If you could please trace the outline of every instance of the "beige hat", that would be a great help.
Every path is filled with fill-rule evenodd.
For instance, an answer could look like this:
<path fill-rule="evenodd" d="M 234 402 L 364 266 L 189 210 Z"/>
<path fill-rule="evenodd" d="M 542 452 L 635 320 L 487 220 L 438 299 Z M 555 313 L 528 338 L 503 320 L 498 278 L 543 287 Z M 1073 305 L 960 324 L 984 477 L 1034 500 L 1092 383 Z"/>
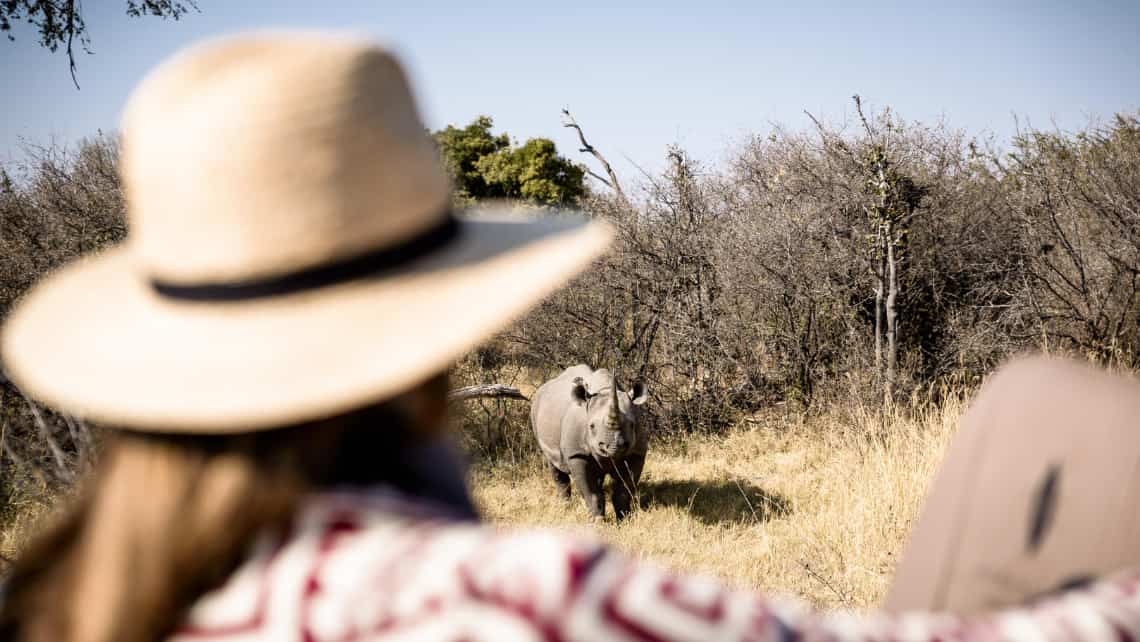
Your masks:
<path fill-rule="evenodd" d="M 29 393 L 58 408 L 113 425 L 160 431 L 218 433 L 264 429 L 326 416 L 390 397 L 427 379 L 529 308 L 600 255 L 613 236 L 609 225 L 552 213 L 536 221 L 522 221 L 502 210 L 457 219 L 449 213 L 450 189 L 401 67 L 391 53 L 365 41 L 329 34 L 273 33 L 235 37 L 194 47 L 157 68 L 137 88 L 124 111 L 121 166 L 131 233 L 123 245 L 64 268 L 34 288 L 8 318 L 1 347 L 9 377 Z"/>
<path fill-rule="evenodd" d="M 983 388 L 965 418 L 934 481 L 887 598 L 886 606 L 890 611 L 933 610 L 966 614 L 1013 606 L 1140 563 L 1140 386 L 1135 381 L 1081 364 L 1053 358 L 1038 357 L 1019 360 L 1003 368 Z"/>

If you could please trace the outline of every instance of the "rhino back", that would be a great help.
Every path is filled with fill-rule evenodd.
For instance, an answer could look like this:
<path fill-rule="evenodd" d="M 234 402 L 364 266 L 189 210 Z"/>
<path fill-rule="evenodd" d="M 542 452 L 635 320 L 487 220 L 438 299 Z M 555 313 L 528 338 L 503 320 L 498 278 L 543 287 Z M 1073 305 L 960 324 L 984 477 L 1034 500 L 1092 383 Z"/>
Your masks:
<path fill-rule="evenodd" d="M 588 366 L 580 364 L 565 370 L 556 377 L 540 386 L 532 397 L 531 420 L 541 450 L 549 462 L 564 473 L 568 471 L 566 459 L 575 452 L 564 452 L 563 446 L 575 439 L 581 440 L 580 430 L 574 431 L 573 419 L 577 405 L 573 403 L 571 392 L 575 378 L 581 377 L 586 381 L 594 371 Z M 583 419 L 577 423 L 584 423 Z"/>

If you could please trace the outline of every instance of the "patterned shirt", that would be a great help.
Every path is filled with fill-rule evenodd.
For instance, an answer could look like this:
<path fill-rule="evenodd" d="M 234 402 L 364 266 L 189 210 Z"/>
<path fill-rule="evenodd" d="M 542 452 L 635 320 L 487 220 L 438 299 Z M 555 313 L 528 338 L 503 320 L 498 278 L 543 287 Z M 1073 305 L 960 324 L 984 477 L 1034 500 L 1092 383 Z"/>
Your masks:
<path fill-rule="evenodd" d="M 244 641 L 349 642 L 439 640 L 501 642 L 525 641 L 892 642 L 1002 640 L 1029 642 L 1069 640 L 1133 642 L 1140 639 L 1140 573 L 1128 573 L 1021 609 L 968 619 L 946 615 L 910 614 L 899 616 L 818 613 L 800 603 L 729 589 L 712 578 L 674 574 L 615 552 L 595 540 L 546 531 L 501 531 L 390 491 L 315 495 L 302 511 L 292 534 L 283 541 L 263 541 L 227 584 L 203 597 L 193 608 L 174 640 L 178 642 Z"/>

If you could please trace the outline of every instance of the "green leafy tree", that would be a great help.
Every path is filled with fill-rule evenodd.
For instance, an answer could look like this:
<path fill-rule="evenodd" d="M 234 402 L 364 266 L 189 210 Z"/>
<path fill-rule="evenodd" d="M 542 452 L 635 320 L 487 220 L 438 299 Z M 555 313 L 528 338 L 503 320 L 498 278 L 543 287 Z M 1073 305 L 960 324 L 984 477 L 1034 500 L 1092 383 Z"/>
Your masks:
<path fill-rule="evenodd" d="M 554 142 L 544 138 L 531 138 L 520 146 L 513 145 L 507 133 L 496 135 L 492 133 L 493 121 L 489 116 L 479 116 L 466 127 L 458 128 L 451 125 L 433 134 L 446 166 L 456 183 L 457 199 L 462 203 L 488 198 L 504 198 L 521 200 L 544 205 L 562 205 L 576 203 L 585 193 L 585 170 L 579 165 L 559 155 Z"/>
<path fill-rule="evenodd" d="M 11 42 L 15 40 L 12 31 L 12 22 L 26 22 L 37 30 L 40 45 L 55 53 L 61 45 L 65 47 L 72 78 L 78 88 L 74 50 L 75 43 L 89 54 L 90 42 L 83 14 L 82 3 L 77 0 L 0 0 L 0 31 L 4 31 Z M 125 13 L 131 17 L 150 16 L 177 20 L 190 11 L 198 9 L 195 0 L 126 0 Z"/>
<path fill-rule="evenodd" d="M 510 147 L 510 139 L 506 133 L 496 136 L 490 132 L 494 122 L 490 116 L 478 116 L 467 127 L 459 128 L 449 125 L 433 135 L 439 148 L 446 167 L 456 182 L 460 198 L 478 199 L 496 196 L 477 165 L 480 159 Z"/>
<path fill-rule="evenodd" d="M 585 194 L 584 177 L 585 173 L 582 167 L 558 155 L 554 142 L 544 138 L 529 139 L 522 147 L 504 149 L 483 157 L 475 165 L 486 181 L 501 197 L 516 198 L 543 204 L 565 204 L 575 202 Z"/>

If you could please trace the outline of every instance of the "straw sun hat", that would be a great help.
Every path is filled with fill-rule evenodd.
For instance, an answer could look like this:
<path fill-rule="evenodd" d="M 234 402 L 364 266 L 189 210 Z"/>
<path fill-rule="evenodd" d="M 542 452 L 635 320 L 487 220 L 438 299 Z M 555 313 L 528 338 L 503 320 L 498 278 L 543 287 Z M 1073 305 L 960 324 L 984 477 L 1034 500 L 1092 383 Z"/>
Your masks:
<path fill-rule="evenodd" d="M 66 267 L 36 286 L 8 317 L 0 348 L 9 377 L 31 395 L 68 412 L 122 427 L 160 431 L 218 433 L 263 429 L 327 416 L 390 397 L 427 379 L 543 298 L 601 254 L 613 234 L 607 225 L 555 214 L 526 222 L 491 210 L 458 219 L 450 213 L 450 187 L 418 112 L 404 73 L 392 53 L 362 40 L 327 34 L 281 33 L 240 36 L 196 46 L 158 67 L 137 87 L 123 114 L 121 168 L 131 231 L 125 244 Z"/>

